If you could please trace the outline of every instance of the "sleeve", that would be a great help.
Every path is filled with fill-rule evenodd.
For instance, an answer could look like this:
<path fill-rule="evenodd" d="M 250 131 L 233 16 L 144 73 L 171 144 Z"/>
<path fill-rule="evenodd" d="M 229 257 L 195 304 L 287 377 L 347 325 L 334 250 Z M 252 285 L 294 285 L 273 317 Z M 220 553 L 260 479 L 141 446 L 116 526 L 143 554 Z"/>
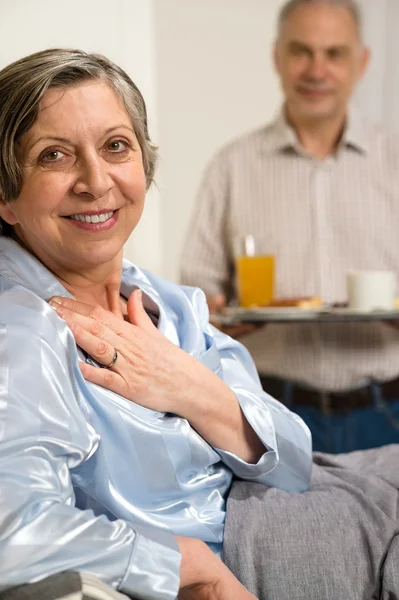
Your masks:
<path fill-rule="evenodd" d="M 39 311 L 29 298 L 23 307 L 15 305 L 20 299 L 16 293 L 2 294 L 0 305 L 0 590 L 24 583 L 36 581 L 60 571 L 73 570 L 91 573 L 119 591 L 138 599 L 171 600 L 176 598 L 179 586 L 180 554 L 174 536 L 162 530 L 140 530 L 121 520 L 111 521 L 104 516 L 96 516 L 91 510 L 81 510 L 76 507 L 71 472 L 94 453 L 99 443 L 98 437 L 86 418 L 79 397 L 79 376 L 76 358 L 76 347 L 67 327 L 57 331 L 54 312 L 47 305 Z"/>
<path fill-rule="evenodd" d="M 232 260 L 228 235 L 228 228 L 229 180 L 228 161 L 225 151 L 215 156 L 206 169 L 203 175 L 196 198 L 196 202 L 186 235 L 182 250 L 180 270 L 180 277 L 182 284 L 201 287 L 208 295 L 230 292 L 231 280 Z"/>
<path fill-rule="evenodd" d="M 240 343 L 209 324 L 209 313 L 204 293 L 197 288 L 186 288 L 182 286 L 183 290 L 189 299 L 196 315 L 197 325 L 203 333 L 205 341 L 205 351 L 200 354 L 199 359 L 225 382 L 235 394 L 245 417 L 262 442 L 265 447 L 265 452 L 257 464 L 249 464 L 230 452 L 218 448 L 214 448 L 224 462 L 238 478 L 255 481 L 271 487 L 275 487 L 292 492 L 306 491 L 310 484 L 312 464 L 312 441 L 309 429 L 302 419 L 268 394 L 263 391 L 255 365 L 247 349 Z"/>
<path fill-rule="evenodd" d="M 219 353 L 222 369 L 222 378 L 235 394 L 245 417 L 264 445 L 266 450 L 256 465 L 247 463 L 231 453 L 220 449 L 216 449 L 225 464 L 231 469 L 235 476 L 292 492 L 306 491 L 310 483 L 312 463 L 312 448 L 311 433 L 302 419 L 268 394 L 264 392 L 261 386 L 255 365 L 247 349 L 240 343 L 211 326 L 214 342 Z"/>

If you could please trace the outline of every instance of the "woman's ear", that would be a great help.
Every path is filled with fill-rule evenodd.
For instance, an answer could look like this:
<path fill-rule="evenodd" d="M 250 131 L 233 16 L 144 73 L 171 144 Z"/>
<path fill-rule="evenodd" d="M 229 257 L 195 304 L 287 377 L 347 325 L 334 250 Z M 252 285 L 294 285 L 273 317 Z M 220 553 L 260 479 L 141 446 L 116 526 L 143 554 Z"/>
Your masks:
<path fill-rule="evenodd" d="M 0 191 L 0 216 L 4 221 L 10 225 L 14 225 L 18 223 L 18 219 L 12 208 L 12 203 L 6 203 Z"/>

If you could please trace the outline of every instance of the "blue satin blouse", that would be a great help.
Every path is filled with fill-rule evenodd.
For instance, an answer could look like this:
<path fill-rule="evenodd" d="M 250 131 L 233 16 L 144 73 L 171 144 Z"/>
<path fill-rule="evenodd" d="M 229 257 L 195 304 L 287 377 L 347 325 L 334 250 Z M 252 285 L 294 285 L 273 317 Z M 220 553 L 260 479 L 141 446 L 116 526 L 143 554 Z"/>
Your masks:
<path fill-rule="evenodd" d="M 200 290 L 176 285 L 144 272 L 125 260 L 121 294 L 127 298 L 136 287 L 142 288 L 145 308 L 157 321 L 158 328 L 166 337 L 202 362 L 226 382 L 235 393 L 245 415 L 265 446 L 265 453 L 256 465 L 248 464 L 233 454 L 211 446 L 183 418 L 150 410 L 83 379 L 78 366 L 78 360 L 85 360 L 66 324 L 46 302 L 52 295 L 71 296 L 64 287 L 40 262 L 9 238 L 0 237 L 0 589 L 43 578 L 53 573 L 69 569 L 90 572 L 123 593 L 148 600 L 173 600 L 178 593 L 180 557 L 174 534 L 199 538 L 220 554 L 222 549 L 226 499 L 233 476 L 296 492 L 307 490 L 311 472 L 311 435 L 301 419 L 262 391 L 253 362 L 242 345 L 210 326 L 205 298 Z"/>

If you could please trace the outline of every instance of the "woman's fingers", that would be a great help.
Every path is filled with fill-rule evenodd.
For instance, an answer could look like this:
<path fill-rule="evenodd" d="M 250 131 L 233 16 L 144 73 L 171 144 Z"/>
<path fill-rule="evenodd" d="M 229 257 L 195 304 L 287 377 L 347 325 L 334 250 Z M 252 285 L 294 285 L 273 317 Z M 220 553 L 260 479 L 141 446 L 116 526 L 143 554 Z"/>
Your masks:
<path fill-rule="evenodd" d="M 101 337 L 100 334 L 94 335 L 78 324 L 74 322 L 70 322 L 65 318 L 67 323 L 71 329 L 77 345 L 90 355 L 100 366 L 108 367 L 114 361 L 115 351 L 118 352 L 118 348 L 117 339 L 113 342 L 105 337 Z M 116 366 L 116 361 L 113 366 Z"/>
<path fill-rule="evenodd" d="M 50 298 L 49 303 L 58 313 L 61 317 L 61 313 L 67 315 L 83 326 L 88 325 L 90 321 L 94 321 L 97 324 L 101 324 L 110 329 L 118 335 L 122 335 L 125 333 L 126 325 L 124 321 L 117 317 L 112 313 L 98 306 L 95 307 L 72 299 L 58 296 Z M 78 316 L 84 317 L 86 321 L 78 320 Z"/>
<path fill-rule="evenodd" d="M 110 369 L 100 369 L 92 366 L 86 363 L 80 362 L 79 366 L 82 374 L 85 379 L 90 382 L 110 390 L 122 396 L 126 397 L 127 383 L 118 373 Z M 122 358 L 119 354 L 117 361 Z"/>
<path fill-rule="evenodd" d="M 188 375 L 183 376 L 177 366 L 182 356 L 176 356 L 177 348 L 157 330 L 143 308 L 140 295 L 137 291 L 130 298 L 128 308 L 133 324 L 121 320 L 99 307 L 94 307 L 69 299 L 53 297 L 49 303 L 70 328 L 78 346 L 88 354 L 94 362 L 88 360 L 86 365 L 80 365 L 81 372 L 88 381 L 102 386 L 148 408 L 163 412 L 173 412 L 176 402 L 176 397 Z M 101 370 L 98 366 L 106 367 Z M 115 350 L 117 354 L 115 363 Z"/>
<path fill-rule="evenodd" d="M 142 290 L 135 290 L 130 296 L 127 303 L 127 310 L 129 318 L 130 323 L 139 327 L 151 334 L 158 332 L 155 326 L 146 312 L 143 305 L 142 296 Z"/>
<path fill-rule="evenodd" d="M 219 558 L 211 554 L 209 548 L 204 548 L 205 544 L 199 540 L 180 536 L 175 536 L 181 553 L 180 584 L 178 600 L 257 600 L 238 580 Z"/>
<path fill-rule="evenodd" d="M 72 311 L 65 306 L 50 302 L 57 313 L 69 326 L 74 336 L 76 343 L 96 361 L 103 366 L 107 366 L 113 361 L 115 352 L 120 346 L 120 339 L 118 335 L 100 321 L 84 315 Z"/>
<path fill-rule="evenodd" d="M 127 310 L 130 323 L 128 323 L 111 312 L 104 309 L 99 306 L 94 307 L 90 305 L 65 297 L 55 296 L 49 300 L 49 304 L 56 309 L 60 306 L 67 309 L 73 313 L 93 320 L 102 323 L 113 331 L 119 336 L 127 338 L 132 334 L 132 326 L 141 328 L 151 334 L 158 334 L 159 332 L 144 309 L 142 298 L 142 291 L 138 288 L 130 296 L 127 303 Z M 84 322 L 79 322 L 84 326 Z"/>

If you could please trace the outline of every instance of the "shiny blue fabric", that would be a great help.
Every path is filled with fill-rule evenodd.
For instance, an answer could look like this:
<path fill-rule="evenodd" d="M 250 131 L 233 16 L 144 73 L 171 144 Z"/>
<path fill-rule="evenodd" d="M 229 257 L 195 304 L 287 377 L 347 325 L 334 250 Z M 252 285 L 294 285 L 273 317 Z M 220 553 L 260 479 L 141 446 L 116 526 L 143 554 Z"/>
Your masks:
<path fill-rule="evenodd" d="M 144 304 L 162 333 L 211 369 L 233 389 L 245 415 L 265 446 L 265 453 L 256 465 L 250 465 L 232 454 L 211 446 L 193 430 L 184 418 L 147 409 L 82 379 L 77 360 L 85 360 L 66 324 L 46 302 L 53 295 L 70 296 L 57 279 L 39 262 L 11 239 L 0 237 L 0 589 L 45 577 L 55 572 L 70 569 L 91 572 L 113 587 L 136 598 L 168 600 L 177 597 L 180 559 L 174 534 L 201 538 L 220 554 L 222 548 L 226 497 L 234 474 L 238 477 L 297 492 L 308 489 L 311 470 L 311 440 L 309 431 L 300 418 L 262 391 L 253 362 L 243 346 L 210 326 L 205 298 L 200 290 L 176 285 L 144 272 L 124 260 L 121 294 L 127 298 L 136 287 L 142 288 Z"/>

